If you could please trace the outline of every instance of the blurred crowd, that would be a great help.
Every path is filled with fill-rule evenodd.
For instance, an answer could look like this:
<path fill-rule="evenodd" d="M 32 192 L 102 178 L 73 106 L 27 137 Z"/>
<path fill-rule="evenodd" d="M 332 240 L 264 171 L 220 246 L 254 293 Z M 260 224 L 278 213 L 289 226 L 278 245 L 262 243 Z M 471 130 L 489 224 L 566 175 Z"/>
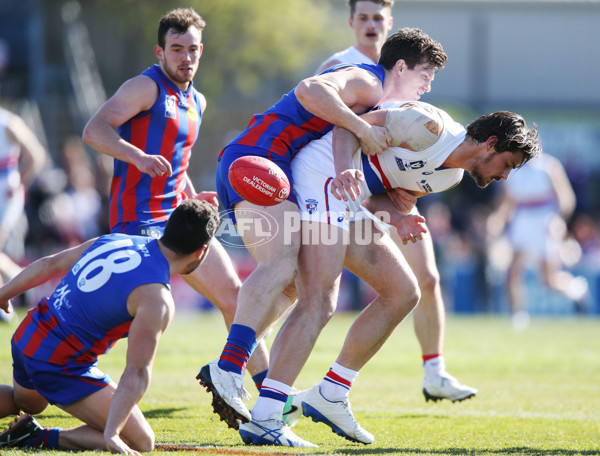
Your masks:
<path fill-rule="evenodd" d="M 419 200 L 418 205 L 433 234 L 445 298 L 451 312 L 515 312 L 511 299 L 509 279 L 514 252 L 505 230 L 493 225 L 493 217 L 501 205 L 505 188 L 511 181 L 495 183 L 483 191 L 468 177 L 454 189 L 439 195 L 429 195 Z M 85 147 L 79 136 L 70 136 L 63 142 L 61 150 L 55 154 L 45 153 L 48 159 L 35 176 L 22 182 L 26 187 L 24 209 L 3 247 L 2 254 L 12 263 L 22 266 L 40 257 L 108 232 L 108 204 L 112 160 Z M 574 208 L 556 219 L 561 220 L 551 233 L 556 242 L 555 268 L 560 272 L 580 279 L 578 291 L 572 296 L 565 296 L 552 287 L 537 266 L 539 258 L 524 258 L 519 273 L 527 293 L 522 299 L 528 302 L 517 306 L 528 308 L 534 314 L 599 313 L 595 287 L 600 264 L 600 231 L 595 214 L 600 210 L 600 202 L 594 188 L 600 177 L 597 171 L 583 165 L 580 160 L 563 160 L 562 165 L 572 187 L 574 199 Z M 349 273 L 344 272 L 339 309 L 359 309 L 372 299 L 372 290 Z M 233 248 L 230 252 L 243 279 L 252 269 L 254 259 L 238 248 Z M 179 291 L 187 306 L 193 308 L 211 308 L 210 302 L 183 289 Z M 2 267 L 4 281 L 18 268 Z M 211 184 L 199 183 L 198 188 L 210 188 Z M 525 168 L 513 172 L 525 173 Z M 26 300 L 34 302 L 37 296 Z M 175 288 L 186 286 L 176 283 Z"/>

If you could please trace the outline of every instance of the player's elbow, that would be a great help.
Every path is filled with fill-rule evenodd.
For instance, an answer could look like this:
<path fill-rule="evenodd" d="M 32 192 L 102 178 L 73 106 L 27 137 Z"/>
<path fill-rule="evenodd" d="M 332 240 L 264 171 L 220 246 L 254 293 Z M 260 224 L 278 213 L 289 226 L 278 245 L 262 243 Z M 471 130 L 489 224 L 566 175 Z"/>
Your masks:
<path fill-rule="evenodd" d="M 82 133 L 82 141 L 86 144 L 94 148 L 96 134 L 95 136 L 95 128 L 94 119 L 92 118 L 86 125 Z"/>
<path fill-rule="evenodd" d="M 308 103 L 314 98 L 315 94 L 315 90 L 319 83 L 313 78 L 308 78 L 301 81 L 297 86 L 295 90 L 295 94 L 299 102 L 304 106 Z"/>

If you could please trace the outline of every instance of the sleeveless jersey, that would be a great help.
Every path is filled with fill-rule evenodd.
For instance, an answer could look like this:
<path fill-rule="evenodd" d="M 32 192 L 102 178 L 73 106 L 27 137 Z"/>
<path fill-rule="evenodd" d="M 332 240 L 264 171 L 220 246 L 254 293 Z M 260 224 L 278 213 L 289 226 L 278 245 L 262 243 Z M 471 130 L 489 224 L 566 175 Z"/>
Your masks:
<path fill-rule="evenodd" d="M 295 89 L 285 95 L 274 105 L 262 114 L 254 115 L 247 128 L 228 145 L 236 145 L 264 149 L 266 152 L 265 156 L 271 160 L 272 154 L 283 157 L 287 160 L 291 160 L 302 147 L 311 141 L 321 137 L 333 128 L 332 124 L 312 114 L 301 105 L 296 96 Z M 385 76 L 383 67 L 376 65 L 357 64 L 357 66 L 371 72 L 377 76 L 383 85 Z M 323 73 L 334 71 L 342 67 L 342 64 L 326 69 Z"/>
<path fill-rule="evenodd" d="M 456 122 L 443 110 L 427 105 L 432 109 L 438 112 L 443 122 L 443 129 L 440 137 L 433 145 L 421 151 L 413 151 L 399 147 L 390 147 L 380 154 L 370 156 L 362 153 L 354 155 L 353 166 L 357 169 L 362 170 L 365 176 L 365 181 L 361 183 L 362 199 L 374 194 L 380 193 L 386 189 L 399 188 L 426 193 L 442 192 L 458 184 L 462 179 L 464 172 L 463 168 L 442 168 L 442 164 L 446 159 L 463 141 L 466 135 L 466 131 L 463 126 Z M 401 107 L 405 102 L 390 102 L 380 105 L 380 109 Z M 416 104 L 427 104 L 420 102 L 409 102 Z"/>
<path fill-rule="evenodd" d="M 127 299 L 132 290 L 141 285 L 152 283 L 163 283 L 169 287 L 170 273 L 168 262 L 160 250 L 156 239 L 120 234 L 110 234 L 101 237 L 86 251 L 61 281 L 51 296 L 42 300 L 37 307 L 31 309 L 13 336 L 13 342 L 25 356 L 37 360 L 59 365 L 95 364 L 98 356 L 108 351 L 118 340 L 127 336 L 132 319 L 127 309 Z"/>
<path fill-rule="evenodd" d="M 511 173 L 510 178 L 504 185 L 507 193 L 516 203 L 517 209 L 547 206 L 551 207 L 558 213 L 558 203 L 553 183 L 551 181 L 549 168 L 552 160 L 545 155 L 529 162 L 523 167 Z"/>
<path fill-rule="evenodd" d="M 324 61 L 321 65 L 321 67 L 329 64 L 333 61 L 341 63 L 369 64 L 374 65 L 376 63 L 353 46 L 347 48 L 334 54 Z"/>
<path fill-rule="evenodd" d="M 122 138 L 150 155 L 163 155 L 172 165 L 172 175 L 152 178 L 147 174 L 141 172 L 131 164 L 115 159 L 110 198 L 110 229 L 119 223 L 135 221 L 160 221 L 167 220 L 170 214 L 185 197 L 183 192 L 186 184 L 184 178 L 188 166 L 192 148 L 197 138 L 201 122 L 201 110 L 200 95 L 191 84 L 184 93 L 164 74 L 158 65 L 154 65 L 141 74 L 149 77 L 158 85 L 159 93 L 157 100 L 150 109 L 142 112 L 120 126 L 117 130 Z"/>

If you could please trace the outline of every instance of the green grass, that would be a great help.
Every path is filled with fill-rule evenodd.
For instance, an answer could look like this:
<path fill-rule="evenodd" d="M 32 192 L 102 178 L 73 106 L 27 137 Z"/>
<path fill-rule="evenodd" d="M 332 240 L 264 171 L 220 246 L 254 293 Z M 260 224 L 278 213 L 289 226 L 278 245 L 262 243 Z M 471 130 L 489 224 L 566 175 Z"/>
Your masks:
<path fill-rule="evenodd" d="M 387 454 L 423 455 L 600 455 L 600 331 L 598 319 L 555 318 L 534 318 L 528 330 L 516 332 L 510 328 L 507 318 L 500 316 L 448 317 L 445 354 L 448 370 L 460 380 L 479 389 L 478 397 L 461 403 L 425 402 L 421 392 L 420 353 L 410 319 L 401 325 L 380 352 L 363 370 L 355 382 L 351 397 L 354 413 L 363 426 L 374 434 L 376 443 L 366 446 L 341 439 L 322 424 L 302 419 L 294 429 L 300 436 L 320 446 L 314 450 L 289 450 L 272 447 L 249 447 L 244 445 L 236 432 L 225 427 L 211 411 L 209 395 L 197 383 L 195 376 L 202 365 L 219 355 L 225 339 L 224 324 L 215 313 L 179 314 L 163 337 L 154 369 L 152 386 L 140 404 L 157 435 L 157 444 L 188 446 L 185 450 L 172 451 L 156 450 L 156 454 L 172 455 L 269 454 L 300 454 L 382 455 Z M 320 380 L 337 354 L 352 319 L 353 314 L 339 314 L 334 317 L 323 333 L 296 386 L 305 389 Z M 0 373 L 0 383 L 11 382 L 9 339 L 15 326 L 0 325 L 0 361 L 4 367 Z M 100 367 L 117 380 L 123 367 L 125 344 L 122 340 L 110 354 L 101 358 Z M 79 423 L 53 406 L 38 417 L 41 425 L 69 427 Z M 37 452 L 3 450 L 2 455 L 29 455 Z M 0 420 L 0 428 L 5 428 L 10 420 L 9 416 Z M 247 378 L 247 388 L 256 396 L 252 381 Z M 72 454 L 58 451 L 52 455 Z"/>

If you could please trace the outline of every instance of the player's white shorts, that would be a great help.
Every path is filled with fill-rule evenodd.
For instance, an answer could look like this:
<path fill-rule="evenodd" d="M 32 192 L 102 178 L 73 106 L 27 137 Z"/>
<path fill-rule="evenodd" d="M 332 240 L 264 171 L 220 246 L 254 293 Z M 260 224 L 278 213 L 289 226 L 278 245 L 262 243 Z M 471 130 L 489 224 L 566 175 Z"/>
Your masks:
<path fill-rule="evenodd" d="M 513 248 L 516 252 L 520 252 L 547 259 L 557 255 L 558 245 L 554 238 L 550 232 L 552 220 L 557 216 L 555 205 L 545 205 L 547 206 L 534 207 L 517 210 L 510 222 L 507 229 L 507 236 Z"/>
<path fill-rule="evenodd" d="M 294 183 L 294 189 L 299 206 L 301 220 L 319 222 L 337 226 L 349 232 L 349 218 L 352 217 L 346 203 L 334 197 L 330 192 L 331 183 L 336 175 L 332 149 L 332 131 L 320 138 L 312 141 L 298 152 L 292 161 L 292 171 Z"/>
<path fill-rule="evenodd" d="M 294 183 L 294 190 L 298 202 L 301 220 L 324 223 L 339 227 L 346 231 L 350 228 L 350 222 L 361 220 L 369 217 L 364 208 L 358 211 L 346 202 L 337 199 L 330 192 L 332 182 L 336 174 L 332 150 L 332 134 L 331 132 L 321 138 L 311 142 L 300 151 L 294 158 L 291 165 Z M 387 230 L 391 226 L 384 223 L 380 228 Z M 363 193 L 359 198 L 363 199 L 371 195 L 365 194 L 363 189 Z M 416 206 L 411 213 L 418 214 Z"/>

